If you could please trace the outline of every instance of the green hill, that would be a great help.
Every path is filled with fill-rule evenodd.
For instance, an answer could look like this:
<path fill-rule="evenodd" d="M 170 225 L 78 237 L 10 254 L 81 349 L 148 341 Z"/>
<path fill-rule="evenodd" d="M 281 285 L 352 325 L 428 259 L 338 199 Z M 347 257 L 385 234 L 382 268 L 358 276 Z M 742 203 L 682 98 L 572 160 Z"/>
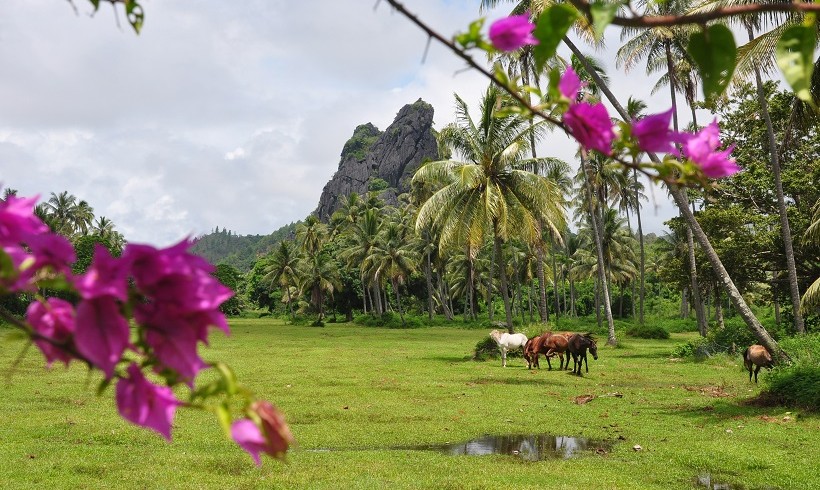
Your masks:
<path fill-rule="evenodd" d="M 286 225 L 267 235 L 239 235 L 229 230 L 216 228 L 213 232 L 196 238 L 195 243 L 190 251 L 205 258 L 214 264 L 228 264 L 243 272 L 250 270 L 257 258 L 271 251 L 276 244 L 285 239 L 294 237 L 298 222 Z"/>

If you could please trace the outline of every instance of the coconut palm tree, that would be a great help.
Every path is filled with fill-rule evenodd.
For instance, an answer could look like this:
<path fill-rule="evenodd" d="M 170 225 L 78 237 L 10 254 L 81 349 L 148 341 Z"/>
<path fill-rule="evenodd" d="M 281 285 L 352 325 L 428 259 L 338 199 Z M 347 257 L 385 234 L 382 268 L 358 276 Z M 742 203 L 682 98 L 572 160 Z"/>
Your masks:
<path fill-rule="evenodd" d="M 510 100 L 494 86 L 490 84 L 480 103 L 481 109 L 478 123 L 472 120 L 466 102 L 456 95 L 456 122 L 443 128 L 440 138 L 465 160 L 442 160 L 426 164 L 417 171 L 413 180 L 422 182 L 430 180 L 441 181 L 449 179 L 449 183 L 432 195 L 420 208 L 416 224 L 417 231 L 432 223 L 441 231 L 440 248 L 461 248 L 465 246 L 476 252 L 486 236 L 491 234 L 494 246 L 494 257 L 497 264 L 504 264 L 502 244 L 513 235 L 530 244 L 538 240 L 543 226 L 558 233 L 565 221 L 561 195 L 555 184 L 540 176 L 522 169 L 537 162 L 525 156 L 529 150 L 529 133 L 543 131 L 544 124 L 530 125 L 528 120 L 517 114 L 499 114 L 499 109 Z M 504 267 L 499 267 L 500 288 L 505 307 L 507 327 L 512 332 L 512 317 L 506 271 Z"/>
<path fill-rule="evenodd" d="M 350 267 L 359 267 L 360 276 L 364 289 L 364 311 L 367 312 L 367 306 L 368 288 L 371 289 L 371 311 L 375 314 L 382 314 L 381 296 L 378 282 L 373 272 L 365 266 L 365 258 L 371 255 L 373 248 L 376 244 L 381 231 L 382 221 L 377 209 L 371 208 L 364 211 L 361 216 L 348 232 L 350 243 L 348 247 L 340 253 L 340 257 Z"/>
<path fill-rule="evenodd" d="M 318 321 L 322 321 L 324 317 L 324 301 L 326 293 L 331 295 L 340 288 L 342 283 L 338 267 L 329 252 L 321 250 L 317 253 L 305 255 L 298 264 L 298 275 L 300 279 L 301 292 L 310 291 L 310 303 L 318 313 Z"/>
<path fill-rule="evenodd" d="M 290 315 L 293 316 L 291 292 L 291 287 L 296 286 L 299 275 L 299 265 L 302 258 L 294 242 L 289 240 L 282 240 L 271 258 L 271 262 L 265 270 L 266 274 L 263 278 L 263 281 L 273 284 L 277 284 L 285 290 L 288 309 Z"/>
<path fill-rule="evenodd" d="M 410 237 L 406 229 L 399 220 L 390 220 L 379 235 L 378 239 L 371 249 L 371 253 L 364 260 L 363 267 L 374 271 L 374 277 L 389 280 L 396 296 L 397 305 L 403 327 L 405 323 L 401 302 L 400 287 L 412 272 L 416 270 L 419 260 L 419 253 L 410 245 Z"/>

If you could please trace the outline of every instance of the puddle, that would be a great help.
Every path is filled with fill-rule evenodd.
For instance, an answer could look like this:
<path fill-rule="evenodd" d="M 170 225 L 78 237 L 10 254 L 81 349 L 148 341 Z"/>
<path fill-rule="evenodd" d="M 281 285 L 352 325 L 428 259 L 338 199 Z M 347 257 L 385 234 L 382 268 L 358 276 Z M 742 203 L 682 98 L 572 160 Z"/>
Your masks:
<path fill-rule="evenodd" d="M 712 477 L 710 473 L 702 473 L 697 476 L 697 482 L 699 486 L 712 490 L 741 490 L 744 488 L 741 486 L 734 486 L 724 483 L 713 481 Z"/>
<path fill-rule="evenodd" d="M 450 455 L 511 455 L 527 461 L 540 461 L 550 459 L 566 459 L 571 458 L 585 451 L 594 451 L 598 453 L 607 453 L 612 448 L 610 443 L 579 437 L 559 436 L 543 434 L 541 435 L 516 435 L 496 436 L 488 435 L 464 442 L 408 446 L 398 446 L 382 449 L 389 450 L 432 451 Z M 332 449 L 315 449 L 311 452 L 328 452 Z"/>

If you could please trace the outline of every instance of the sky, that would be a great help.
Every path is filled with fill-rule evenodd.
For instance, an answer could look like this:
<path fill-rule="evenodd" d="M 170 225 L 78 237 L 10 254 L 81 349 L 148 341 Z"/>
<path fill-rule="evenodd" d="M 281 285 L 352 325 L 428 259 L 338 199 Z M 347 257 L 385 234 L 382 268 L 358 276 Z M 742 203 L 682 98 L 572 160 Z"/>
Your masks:
<path fill-rule="evenodd" d="M 97 216 L 107 216 L 129 241 L 165 245 L 221 227 L 239 234 L 267 234 L 288 223 L 303 219 L 315 209 L 323 187 L 338 167 L 341 150 L 357 125 L 371 122 L 383 131 L 403 106 L 422 98 L 435 108 L 434 126 L 439 129 L 454 119 L 454 92 L 475 108 L 488 82 L 435 42 L 425 56 L 426 35 L 383 2 L 372 0 L 246 0 L 238 3 L 221 0 L 141 0 L 146 12 L 144 30 L 137 36 L 126 23 L 122 12 L 104 4 L 94 16 L 88 0 L 74 0 L 76 12 L 66 0 L 4 0 L 0 23 L 0 185 L 18 190 L 18 194 L 47 200 L 51 193 L 66 191 L 89 202 Z M 405 0 L 406 7 L 448 38 L 479 17 L 477 0 Z M 615 69 L 614 52 L 618 45 L 618 31 L 610 27 L 606 37 L 609 49 L 592 53 L 607 67 L 615 94 L 624 101 L 630 94 L 649 102 L 649 113 L 668 109 L 664 95 L 649 96 L 654 80 L 638 70 L 626 76 Z M 653 188 L 643 214 L 645 231 L 658 233 L 676 212 L 662 188 Z M 538 155 L 559 157 L 574 164 L 575 144 L 556 131 L 541 143 Z M 506 7 L 485 13 L 488 23 L 505 15 Z"/>

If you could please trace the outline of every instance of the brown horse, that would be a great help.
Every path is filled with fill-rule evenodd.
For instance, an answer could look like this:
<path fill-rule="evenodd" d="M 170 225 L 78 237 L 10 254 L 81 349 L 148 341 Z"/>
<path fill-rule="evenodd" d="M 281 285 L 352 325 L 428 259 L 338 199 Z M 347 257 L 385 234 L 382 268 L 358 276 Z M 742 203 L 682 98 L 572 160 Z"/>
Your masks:
<path fill-rule="evenodd" d="M 523 355 L 528 365 L 528 369 L 532 369 L 534 366 L 537 366 L 538 358 L 538 350 L 541 340 L 541 336 L 537 335 L 529 339 L 525 345 L 523 351 Z"/>
<path fill-rule="evenodd" d="M 589 333 L 584 334 L 573 334 L 568 341 L 567 352 L 571 354 L 574 362 L 573 373 L 581 376 L 581 366 L 584 362 L 588 374 L 588 367 L 587 350 L 592 353 L 594 359 L 597 360 L 597 346 L 594 337 Z"/>
<path fill-rule="evenodd" d="M 550 358 L 558 355 L 560 359 L 560 365 L 559 369 L 563 370 L 565 366 L 564 355 L 567 345 L 567 340 L 565 336 L 558 334 L 554 334 L 551 332 L 545 332 L 539 336 L 535 337 L 527 350 L 528 362 L 531 367 L 534 366 L 540 369 L 539 356 L 542 352 L 545 356 L 551 371 L 551 365 Z M 568 370 L 568 359 L 567 357 L 566 367 Z"/>
<path fill-rule="evenodd" d="M 758 381 L 758 374 L 761 368 L 764 367 L 771 369 L 773 365 L 772 357 L 765 347 L 759 344 L 755 344 L 746 349 L 743 353 L 744 365 L 749 372 L 749 380 L 752 381 L 752 374 L 754 371 L 754 380 L 756 384 Z"/>

